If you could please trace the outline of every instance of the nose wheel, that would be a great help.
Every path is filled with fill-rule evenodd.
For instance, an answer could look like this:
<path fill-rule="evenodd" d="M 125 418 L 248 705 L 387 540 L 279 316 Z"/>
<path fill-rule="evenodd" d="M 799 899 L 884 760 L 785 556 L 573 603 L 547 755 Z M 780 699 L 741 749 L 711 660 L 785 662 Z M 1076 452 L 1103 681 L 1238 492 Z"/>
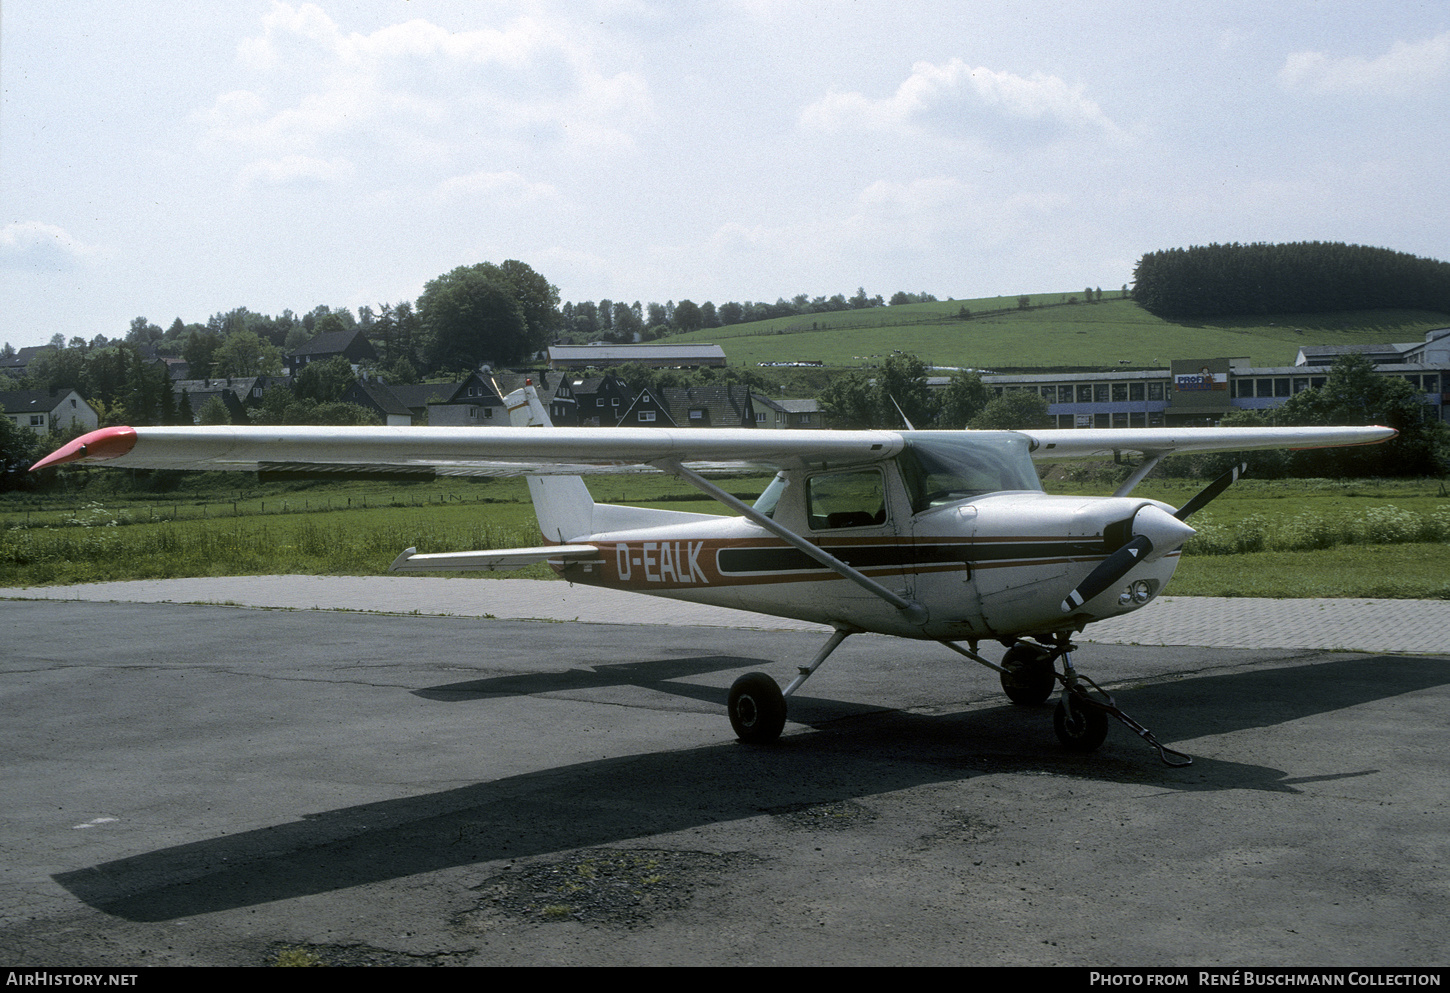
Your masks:
<path fill-rule="evenodd" d="M 1055 733 L 1062 745 L 1072 751 L 1085 753 L 1094 751 L 1102 745 L 1108 733 L 1108 716 L 1106 711 L 1083 702 L 1071 693 L 1065 693 L 1055 708 L 1053 722 Z"/>

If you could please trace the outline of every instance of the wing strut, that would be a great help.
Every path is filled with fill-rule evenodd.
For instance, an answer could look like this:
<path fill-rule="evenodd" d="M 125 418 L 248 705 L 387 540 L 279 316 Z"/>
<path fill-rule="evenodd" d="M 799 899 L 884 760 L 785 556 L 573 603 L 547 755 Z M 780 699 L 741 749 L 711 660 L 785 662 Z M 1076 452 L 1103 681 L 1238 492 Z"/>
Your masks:
<path fill-rule="evenodd" d="M 929 616 L 925 607 L 888 589 L 837 558 L 716 486 L 697 473 L 672 460 L 651 463 L 661 469 L 687 481 L 698 489 L 779 537 L 795 548 L 826 567 L 901 610 L 909 623 L 924 624 Z"/>

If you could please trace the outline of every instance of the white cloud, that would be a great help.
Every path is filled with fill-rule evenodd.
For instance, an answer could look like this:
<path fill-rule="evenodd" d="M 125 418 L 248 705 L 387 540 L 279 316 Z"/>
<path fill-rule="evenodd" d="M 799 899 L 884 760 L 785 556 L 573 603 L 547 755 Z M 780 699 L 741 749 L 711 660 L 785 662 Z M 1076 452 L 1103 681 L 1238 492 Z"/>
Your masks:
<path fill-rule="evenodd" d="M 649 90 L 640 73 L 608 69 L 588 31 L 532 17 L 517 17 L 500 27 L 452 31 L 419 18 L 366 33 L 347 33 L 316 5 L 274 2 L 259 34 L 240 43 L 238 60 L 252 75 L 251 85 L 219 95 L 209 109 L 198 115 L 210 143 L 225 149 L 243 149 L 264 159 L 301 156 L 330 161 L 340 154 L 369 168 L 401 164 L 416 172 L 454 171 L 511 155 L 567 151 L 598 155 L 612 148 L 631 147 L 634 135 L 651 114 Z"/>
<path fill-rule="evenodd" d="M 444 201 L 473 200 L 506 201 L 553 201 L 559 199 L 559 192 L 552 184 L 531 182 L 516 172 L 509 171 L 499 172 L 478 171 L 465 175 L 450 177 L 439 185 L 438 194 Z"/>
<path fill-rule="evenodd" d="M 0 232 L 0 268 L 35 271 L 64 271 L 97 254 L 97 249 L 76 239 L 61 227 L 37 221 L 8 223 Z"/>
<path fill-rule="evenodd" d="M 800 114 L 803 126 L 829 131 L 876 130 L 910 133 L 935 132 L 954 137 L 971 137 L 985 132 L 1034 133 L 1049 138 L 1082 131 L 1117 135 L 1120 131 L 1095 102 L 1086 97 L 1082 86 L 1071 86 L 1056 76 L 1035 73 L 1027 77 L 970 66 L 957 58 L 942 66 L 920 61 L 891 97 L 872 99 L 860 93 L 829 93 Z"/>
<path fill-rule="evenodd" d="M 243 167 L 238 178 L 243 186 L 262 185 L 278 186 L 304 183 L 328 183 L 341 181 L 351 178 L 355 171 L 353 164 L 345 158 L 324 159 L 299 155 L 290 155 L 274 159 L 257 160 Z"/>
<path fill-rule="evenodd" d="M 1354 56 L 1334 57 L 1322 52 L 1299 52 L 1290 54 L 1279 74 L 1280 83 L 1288 89 L 1300 89 L 1319 94 L 1407 95 L 1442 92 L 1450 78 L 1450 32 L 1445 32 L 1426 40 L 1417 42 L 1397 41 L 1388 52 L 1372 60 Z"/>

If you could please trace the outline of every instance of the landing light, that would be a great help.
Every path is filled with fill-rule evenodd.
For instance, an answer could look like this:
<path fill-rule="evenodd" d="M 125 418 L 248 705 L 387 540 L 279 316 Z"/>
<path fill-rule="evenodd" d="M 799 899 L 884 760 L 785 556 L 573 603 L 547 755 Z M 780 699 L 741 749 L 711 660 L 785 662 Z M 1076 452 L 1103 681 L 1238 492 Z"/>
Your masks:
<path fill-rule="evenodd" d="M 1151 584 L 1145 580 L 1138 580 L 1131 584 L 1120 594 L 1119 601 L 1120 605 L 1126 605 L 1133 603 L 1140 605 L 1145 604 L 1152 596 Z"/>

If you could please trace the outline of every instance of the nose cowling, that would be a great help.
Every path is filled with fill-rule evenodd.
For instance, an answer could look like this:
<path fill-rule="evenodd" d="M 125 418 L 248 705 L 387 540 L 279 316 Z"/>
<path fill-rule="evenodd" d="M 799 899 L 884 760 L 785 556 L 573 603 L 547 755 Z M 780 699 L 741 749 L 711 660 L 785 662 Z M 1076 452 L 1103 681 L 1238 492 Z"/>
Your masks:
<path fill-rule="evenodd" d="M 1115 536 L 1127 537 L 1061 602 L 1062 613 L 1070 613 L 1118 583 L 1138 564 L 1155 560 L 1179 547 L 1197 531 L 1173 515 L 1152 504 L 1143 504 L 1131 518 L 1105 529 L 1105 536 L 1111 545 Z"/>

